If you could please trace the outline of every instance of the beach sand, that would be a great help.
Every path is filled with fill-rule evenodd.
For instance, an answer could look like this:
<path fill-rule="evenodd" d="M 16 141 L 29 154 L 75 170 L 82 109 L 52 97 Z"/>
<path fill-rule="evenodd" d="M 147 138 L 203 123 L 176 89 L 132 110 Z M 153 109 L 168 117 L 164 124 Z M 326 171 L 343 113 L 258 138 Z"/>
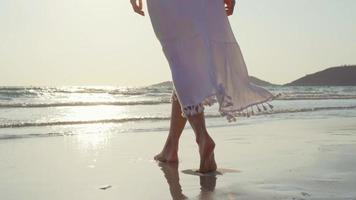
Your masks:
<path fill-rule="evenodd" d="M 356 117 L 337 117 L 325 119 L 290 119 L 267 121 L 256 124 L 232 124 L 225 127 L 216 127 L 207 129 L 217 143 L 215 156 L 219 168 L 237 170 L 214 176 L 198 176 L 183 172 L 197 168 L 199 164 L 198 149 L 194 139 L 194 135 L 188 123 L 182 136 L 179 149 L 180 163 L 176 165 L 160 164 L 153 160 L 153 156 L 160 151 L 165 141 L 167 132 L 156 132 L 120 133 L 111 130 L 100 134 L 90 134 L 56 137 L 30 138 L 0 141 L 0 200 L 23 199 L 30 200 L 55 199 L 187 199 L 289 199 L 293 200 L 312 199 L 326 200 L 331 199 L 356 200 Z"/>

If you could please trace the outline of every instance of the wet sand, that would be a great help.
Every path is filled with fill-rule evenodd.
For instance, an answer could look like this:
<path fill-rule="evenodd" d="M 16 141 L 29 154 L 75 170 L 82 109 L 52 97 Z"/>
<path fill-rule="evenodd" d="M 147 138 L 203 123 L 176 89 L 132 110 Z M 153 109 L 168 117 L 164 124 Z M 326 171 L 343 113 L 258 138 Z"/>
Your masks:
<path fill-rule="evenodd" d="M 337 117 L 325 119 L 290 119 L 241 125 L 233 124 L 226 127 L 208 128 L 216 143 L 215 156 L 219 168 L 237 170 L 236 171 L 206 176 L 193 175 L 185 172 L 196 169 L 199 165 L 199 156 L 193 133 L 188 124 L 181 138 L 179 154 L 180 164 L 160 164 L 153 160 L 153 156 L 160 151 L 165 141 L 166 132 L 117 133 L 113 131 L 102 133 L 59 137 L 33 138 L 0 141 L 0 199 L 27 199 L 167 199 L 255 199 L 289 199 L 293 200 L 312 199 L 326 200 L 330 199 L 355 200 L 356 194 L 356 117 Z"/>

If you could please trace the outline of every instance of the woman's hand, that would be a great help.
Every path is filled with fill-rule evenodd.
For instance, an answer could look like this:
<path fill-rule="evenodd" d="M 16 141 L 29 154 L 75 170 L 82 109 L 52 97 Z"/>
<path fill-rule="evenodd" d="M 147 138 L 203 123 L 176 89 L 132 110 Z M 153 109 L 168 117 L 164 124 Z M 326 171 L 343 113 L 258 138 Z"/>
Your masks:
<path fill-rule="evenodd" d="M 143 16 L 145 15 L 143 11 L 143 7 L 142 0 L 130 0 L 132 7 L 134 11 L 135 12 Z"/>
<path fill-rule="evenodd" d="M 235 0 L 224 0 L 225 5 L 225 9 L 226 13 L 228 16 L 232 15 L 234 11 L 235 3 L 236 3 Z"/>

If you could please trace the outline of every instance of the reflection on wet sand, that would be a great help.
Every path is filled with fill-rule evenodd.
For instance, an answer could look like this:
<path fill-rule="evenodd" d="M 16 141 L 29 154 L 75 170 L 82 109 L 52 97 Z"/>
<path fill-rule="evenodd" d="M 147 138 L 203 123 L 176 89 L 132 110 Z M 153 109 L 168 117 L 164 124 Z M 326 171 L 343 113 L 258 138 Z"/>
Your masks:
<path fill-rule="evenodd" d="M 200 180 L 201 192 L 200 191 L 199 199 L 201 199 L 208 200 L 213 198 L 214 190 L 215 190 L 216 182 L 217 178 L 216 175 L 211 175 L 213 176 L 200 176 Z"/>
<path fill-rule="evenodd" d="M 179 181 L 178 163 L 165 163 L 159 162 L 159 164 L 158 164 L 163 172 L 169 186 L 170 192 L 173 200 L 179 200 L 188 199 L 183 193 L 182 188 Z M 208 200 L 213 198 L 217 178 L 215 174 L 210 176 L 198 176 L 200 177 L 200 181 L 201 191 L 198 197 L 200 199 Z"/>
<path fill-rule="evenodd" d="M 165 177 L 169 186 L 170 191 L 172 198 L 172 199 L 177 200 L 187 199 L 187 197 L 182 193 L 182 189 L 179 181 L 178 164 L 179 163 L 165 163 L 159 162 L 159 165 L 164 174 Z"/>

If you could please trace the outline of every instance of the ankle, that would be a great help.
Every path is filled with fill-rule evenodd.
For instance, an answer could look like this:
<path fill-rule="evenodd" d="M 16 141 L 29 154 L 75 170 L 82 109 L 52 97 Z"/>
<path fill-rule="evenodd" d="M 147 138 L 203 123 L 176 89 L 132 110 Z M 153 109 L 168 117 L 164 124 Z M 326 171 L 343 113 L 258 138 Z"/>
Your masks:
<path fill-rule="evenodd" d="M 196 138 L 196 143 L 199 145 L 203 145 L 208 144 L 212 146 L 215 146 L 215 142 L 213 140 L 210 136 L 209 134 L 202 134 L 201 136 Z"/>
<path fill-rule="evenodd" d="M 163 151 L 170 152 L 174 152 L 178 151 L 178 142 L 174 142 L 167 140 L 165 145 L 164 146 Z"/>
<path fill-rule="evenodd" d="M 164 146 L 177 147 L 179 144 L 179 140 L 177 139 L 172 138 L 168 138 L 166 142 L 166 145 Z"/>

